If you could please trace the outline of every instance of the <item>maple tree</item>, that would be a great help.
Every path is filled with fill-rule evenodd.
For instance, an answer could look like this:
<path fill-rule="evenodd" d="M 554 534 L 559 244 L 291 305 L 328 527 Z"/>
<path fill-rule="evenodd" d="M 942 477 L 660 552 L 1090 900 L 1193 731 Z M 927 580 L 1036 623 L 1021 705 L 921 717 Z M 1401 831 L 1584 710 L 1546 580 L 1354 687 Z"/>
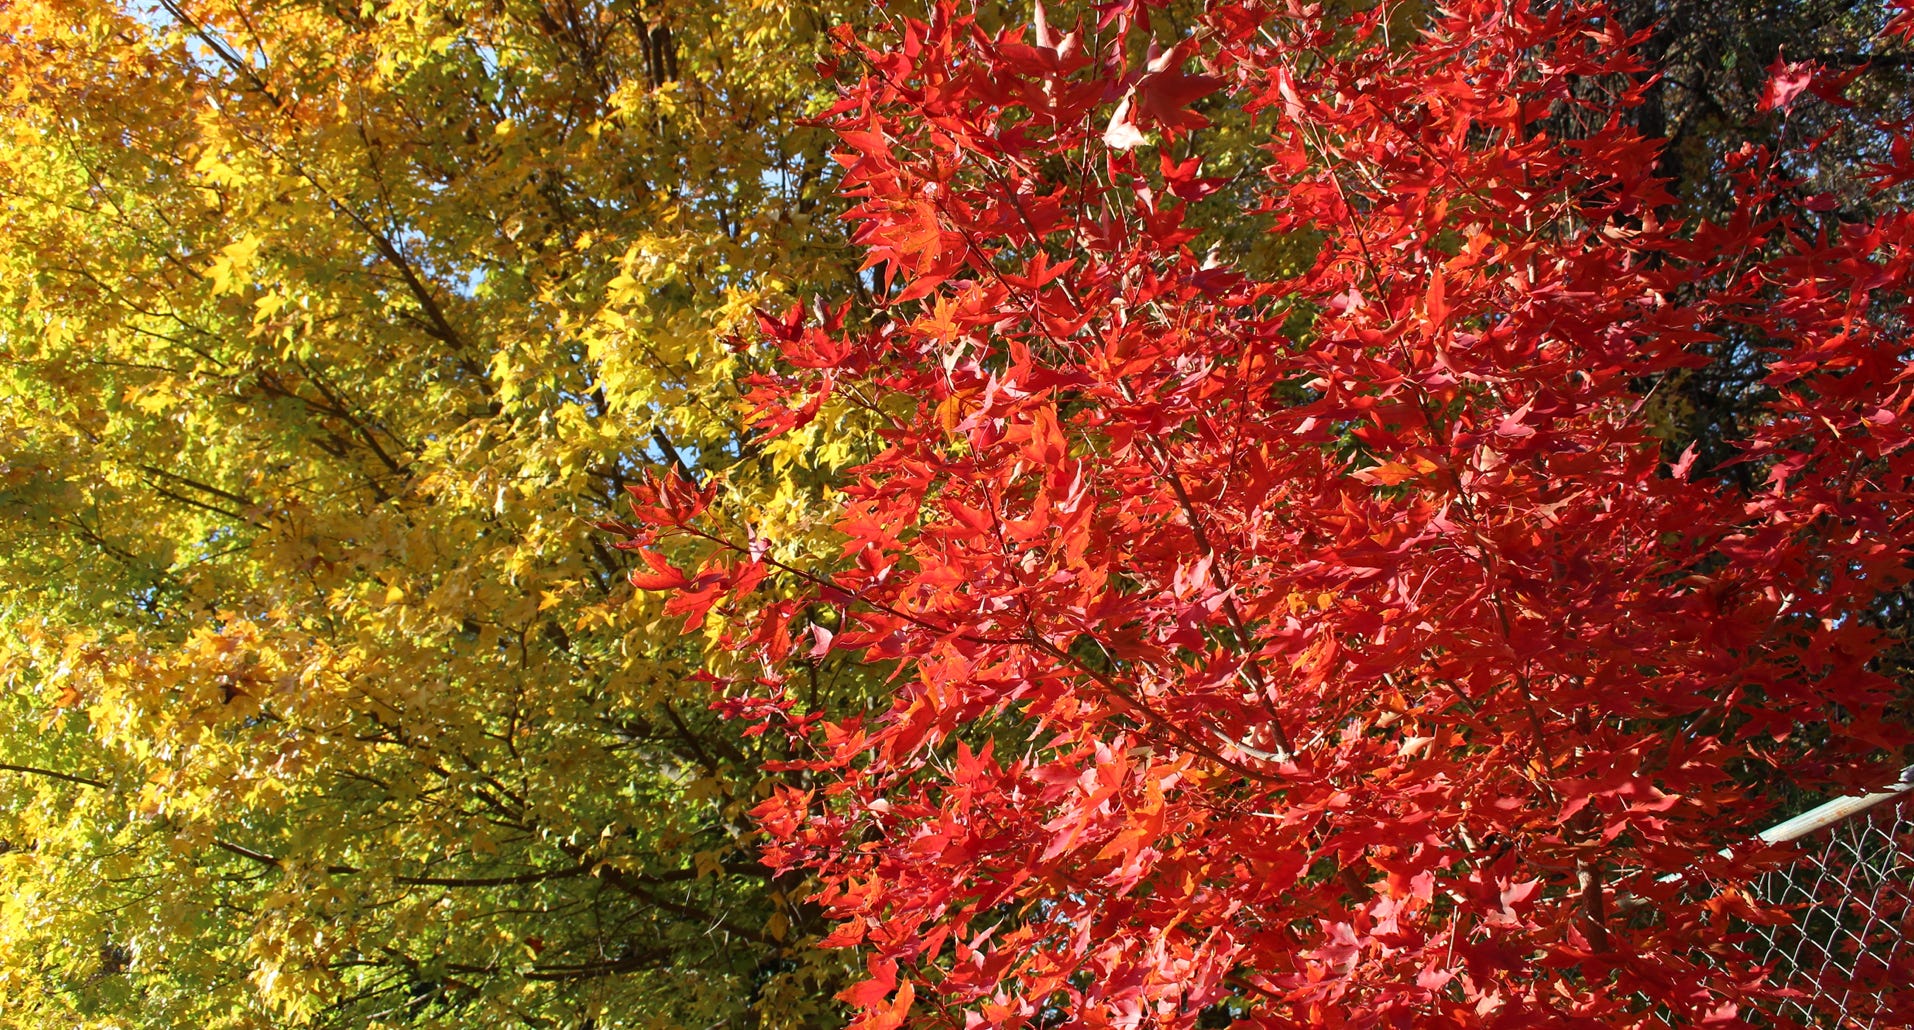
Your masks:
<path fill-rule="evenodd" d="M 1889 12 L 1883 5 L 1817 1 L 1780 8 L 1761 0 L 1703 4 L 1681 0 L 1623 0 L 1611 9 L 1623 26 L 1647 33 L 1637 52 L 1659 70 L 1643 87 L 1642 103 L 1619 114 L 1649 136 L 1665 137 L 1656 169 L 1674 200 L 1666 216 L 1724 218 L 1739 204 L 1733 179 L 1715 174 L 1715 156 L 1750 142 L 1771 146 L 1799 187 L 1781 192 L 1773 202 L 1784 205 L 1813 200 L 1812 220 L 1864 218 L 1882 206 L 1908 203 L 1908 187 L 1875 182 L 1866 171 L 1887 158 L 1893 137 L 1872 130 L 1883 115 L 1905 117 L 1914 88 L 1914 47 L 1901 35 L 1879 31 Z M 1755 465 L 1726 463 L 1745 417 L 1759 418 L 1766 369 L 1732 332 L 1702 346 L 1713 360 L 1703 367 L 1680 370 L 1656 390 L 1647 408 L 1669 422 L 1668 435 L 1697 442 L 1700 473 L 1732 477 L 1746 490 L 1754 485 Z M 1795 104 L 1784 118 L 1761 117 L 1776 56 L 1803 66 L 1820 66 L 1844 75 L 1841 103 Z"/>
<path fill-rule="evenodd" d="M 636 524 L 615 527 L 645 562 L 632 579 L 692 622 L 725 613 L 725 651 L 758 659 L 716 679 L 723 709 L 793 749 L 777 794 L 757 808 L 774 867 L 815 871 L 834 946 L 861 946 L 869 975 L 844 993 L 862 1025 L 1142 1026 L 1231 1017 L 1274 1026 L 1768 1026 L 1772 985 L 1742 947 L 1748 922 L 1776 919 L 1745 888 L 1769 856 L 1745 844 L 1770 811 L 1761 786 L 1778 775 L 1828 791 L 1885 783 L 1909 746 L 1904 691 L 1874 664 L 1895 643 L 1869 616 L 1909 580 L 1909 339 L 1914 214 L 1891 201 L 1914 177 L 1906 111 L 1877 129 L 1892 145 L 1863 173 L 1882 203 L 1866 217 L 1815 221 L 1836 203 L 1786 174 L 1792 156 L 1752 144 L 1708 158 L 1738 204 L 1717 219 L 1673 219 L 1654 140 L 1624 120 L 1655 73 L 1603 6 L 1462 0 L 1438 10 L 1219 0 L 1175 19 L 1147 0 L 1116 0 L 1080 17 L 990 31 L 949 3 L 872 41 L 840 35 L 846 91 L 828 115 L 879 307 L 765 313 L 756 344 L 782 364 L 753 380 L 761 434 L 804 431 L 826 400 L 846 400 L 883 424 L 884 452 L 847 474 L 832 552 L 795 550 L 774 528 L 711 521 L 715 487 L 664 474 L 633 487 Z M 1764 392 L 1729 446 L 1749 485 L 1697 471 L 1697 448 L 1647 411 L 1656 383 L 1722 358 L 1724 338 L 1761 366 Z M 1770 69 L 1765 118 L 1842 100 L 1854 74 L 1781 57 Z M 862 715 L 831 710 L 808 694 L 820 668 L 885 669 L 890 693 Z M 1905 43 L 1914 20 L 1904 9 L 1884 32 Z"/>
<path fill-rule="evenodd" d="M 707 1025 L 727 1019 L 793 1026 L 832 1018 L 845 959 L 803 947 L 813 932 L 793 880 L 757 864 L 745 810 L 759 799 L 761 747 L 709 713 L 682 622 L 622 581 L 629 560 L 581 533 L 645 467 L 676 460 L 729 471 L 728 509 L 802 542 L 817 471 L 859 454 L 858 415 L 827 412 L 807 431 L 749 448 L 729 383 L 748 360 L 721 343 L 760 303 L 858 287 L 833 211 L 825 132 L 799 123 L 816 109 L 824 27 L 865 12 L 861 3 L 330 2 L 25 0 L 0 5 L 0 698 L 0 1021 L 12 1026 Z"/>

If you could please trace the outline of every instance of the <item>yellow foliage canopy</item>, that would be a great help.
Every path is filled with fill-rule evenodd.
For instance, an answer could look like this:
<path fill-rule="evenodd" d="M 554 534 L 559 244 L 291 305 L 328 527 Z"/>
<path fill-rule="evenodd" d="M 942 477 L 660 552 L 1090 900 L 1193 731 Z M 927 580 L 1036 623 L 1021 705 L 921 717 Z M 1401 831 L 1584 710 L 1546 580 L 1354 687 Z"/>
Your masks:
<path fill-rule="evenodd" d="M 326 0 L 15 0 L 0 14 L 0 790 L 0 1021 L 49 1026 L 707 1025 L 754 1011 L 793 1024 L 824 1012 L 836 961 L 793 946 L 806 929 L 798 889 L 756 866 L 744 821 L 767 745 L 736 738 L 707 712 L 696 647 L 623 583 L 624 562 L 584 524 L 610 511 L 626 481 L 668 461 L 727 467 L 731 511 L 801 542 L 817 469 L 843 463 L 856 436 L 830 417 L 764 451 L 753 449 L 731 386 L 750 354 L 726 345 L 757 304 L 858 288 L 835 231 L 823 136 L 802 127 L 827 26 L 866 5 L 834 3 L 427 0 L 335 4 Z"/>

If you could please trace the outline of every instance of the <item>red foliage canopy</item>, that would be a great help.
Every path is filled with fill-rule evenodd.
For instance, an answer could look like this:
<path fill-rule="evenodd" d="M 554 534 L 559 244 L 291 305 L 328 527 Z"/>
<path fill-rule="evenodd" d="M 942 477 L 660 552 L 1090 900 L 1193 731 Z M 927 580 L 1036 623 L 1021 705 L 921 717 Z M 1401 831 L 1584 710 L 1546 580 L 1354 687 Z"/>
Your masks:
<path fill-rule="evenodd" d="M 1066 34 L 1046 24 L 990 34 L 946 6 L 880 45 L 844 41 L 863 78 L 832 111 L 859 237 L 889 301 L 877 317 L 765 318 L 789 374 L 759 387 L 766 432 L 803 422 L 833 387 L 888 420 L 887 447 L 843 492 L 844 559 L 803 570 L 769 562 L 761 545 L 726 540 L 696 577 L 650 558 L 640 586 L 685 588 L 677 606 L 695 619 L 717 603 L 753 613 L 735 642 L 765 659 L 749 711 L 812 748 L 793 783 L 759 809 L 772 865 L 815 872 L 837 944 L 867 947 L 871 978 L 846 993 L 864 1025 L 1187 1025 L 1219 1002 L 1263 1025 L 1500 1026 L 1742 1025 L 1770 988 L 1738 949 L 1753 849 L 1722 855 L 1766 815 L 1754 784 L 1778 770 L 1830 787 L 1880 774 L 1906 742 L 1867 613 L 1909 579 L 1910 216 L 1820 226 L 1759 148 L 1722 157 L 1744 206 L 1724 224 L 1674 224 L 1654 169 L 1658 148 L 1616 118 L 1648 73 L 1598 6 L 1459 0 L 1413 40 L 1391 35 L 1386 6 L 1333 18 L 1315 4 L 1222 0 L 1174 34 L 1138 0 L 1119 0 Z M 1769 367 L 1762 417 L 1738 447 L 1765 486 L 1743 494 L 1654 434 L 1650 389 L 1728 338 Z M 792 655 L 854 654 L 895 667 L 893 704 L 874 718 L 825 721 L 781 692 Z M 1294 273 L 1253 274 L 1225 248 L 1205 254 L 1192 212 L 1220 202 L 1313 250 Z M 639 547 L 671 532 L 695 535 L 706 495 L 670 479 L 641 490 Z M 1204 174 L 1202 135 L 1224 117 L 1260 139 L 1256 162 L 1227 181 Z M 1812 67 L 1782 64 L 1772 104 L 1819 103 Z M 804 600 L 767 602 L 752 589 L 767 572 L 810 583 Z M 799 617 L 818 603 L 843 611 L 835 634 Z M 1904 140 L 1883 184 L 1914 174 Z"/>

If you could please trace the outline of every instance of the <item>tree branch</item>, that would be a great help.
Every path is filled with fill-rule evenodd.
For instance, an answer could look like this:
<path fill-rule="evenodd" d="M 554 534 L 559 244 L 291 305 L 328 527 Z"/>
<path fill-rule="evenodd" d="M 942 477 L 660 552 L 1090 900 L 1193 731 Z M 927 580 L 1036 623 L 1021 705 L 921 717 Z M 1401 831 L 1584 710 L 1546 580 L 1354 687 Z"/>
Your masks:
<path fill-rule="evenodd" d="M 39 776 L 104 790 L 111 790 L 109 784 L 96 779 L 80 775 L 60 772 L 36 767 L 5 763 L 0 763 L 0 771 L 9 771 Z"/>

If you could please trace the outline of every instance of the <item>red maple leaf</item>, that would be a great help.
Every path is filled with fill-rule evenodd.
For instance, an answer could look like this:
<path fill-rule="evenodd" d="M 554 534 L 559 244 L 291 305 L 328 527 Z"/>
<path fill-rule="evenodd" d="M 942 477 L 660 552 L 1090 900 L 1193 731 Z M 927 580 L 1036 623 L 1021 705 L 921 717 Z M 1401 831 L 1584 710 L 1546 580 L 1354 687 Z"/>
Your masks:
<path fill-rule="evenodd" d="M 1769 76 L 1763 96 L 1758 105 L 1761 111 L 1784 110 L 1790 107 L 1798 96 L 1809 89 L 1819 68 L 1812 62 L 1789 62 L 1779 53 L 1768 69 Z"/>

